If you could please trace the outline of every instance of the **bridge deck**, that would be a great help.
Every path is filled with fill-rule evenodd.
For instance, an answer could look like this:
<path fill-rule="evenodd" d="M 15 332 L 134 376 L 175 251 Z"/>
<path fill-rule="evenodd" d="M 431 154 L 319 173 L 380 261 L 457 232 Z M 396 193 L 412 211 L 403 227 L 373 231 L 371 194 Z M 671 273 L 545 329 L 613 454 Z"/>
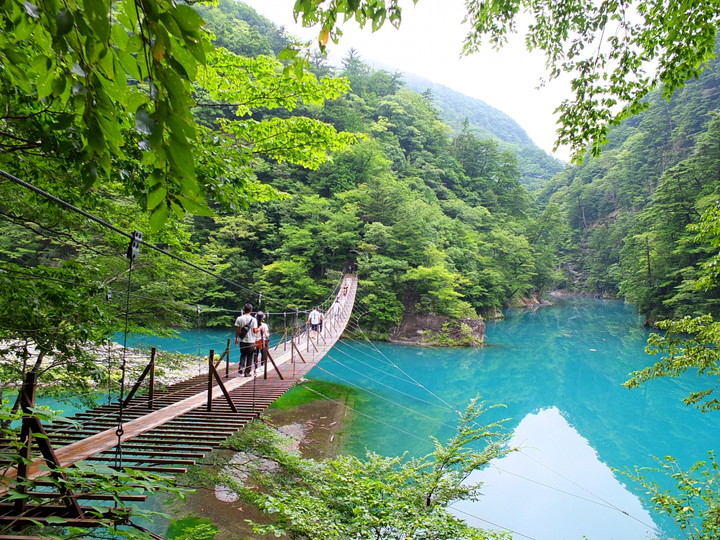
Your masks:
<path fill-rule="evenodd" d="M 261 366 L 252 377 L 243 377 L 231 369 L 227 376 L 224 369 L 220 370 L 224 386 L 238 412 L 232 410 L 218 384 L 213 380 L 212 395 L 212 410 L 207 410 L 208 396 L 208 374 L 204 374 L 171 386 L 164 391 L 154 393 L 153 409 L 148 408 L 148 396 L 136 396 L 123 408 L 122 441 L 122 464 L 136 469 L 178 474 L 204 456 L 252 419 L 258 417 L 263 410 L 306 375 L 335 344 L 348 324 L 354 302 L 357 283 L 356 276 L 349 275 L 347 295 L 340 294 L 341 308 L 339 315 L 326 314 L 322 332 L 309 336 L 307 330 L 294 338 L 271 349 L 271 353 L 282 379 L 269 362 L 266 373 Z M 52 429 L 47 431 L 59 465 L 66 467 L 83 460 L 109 462 L 117 458 L 119 403 L 99 407 L 73 417 L 77 425 Z M 37 458 L 28 468 L 27 479 L 35 479 L 49 473 L 45 459 Z M 4 469 L 0 493 L 1 498 L 14 483 L 17 471 L 14 467 Z"/>

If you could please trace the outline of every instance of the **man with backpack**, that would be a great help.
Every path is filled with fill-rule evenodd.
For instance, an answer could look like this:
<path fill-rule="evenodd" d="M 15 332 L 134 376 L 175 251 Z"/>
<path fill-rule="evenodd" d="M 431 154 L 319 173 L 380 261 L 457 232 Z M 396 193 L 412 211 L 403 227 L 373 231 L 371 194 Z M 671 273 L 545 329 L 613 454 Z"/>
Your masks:
<path fill-rule="evenodd" d="M 252 360 L 258 332 L 258 326 L 257 319 L 251 315 L 252 311 L 252 305 L 248 303 L 244 305 L 243 314 L 236 318 L 235 325 L 235 344 L 240 346 L 240 358 L 238 368 L 238 373 L 243 373 L 246 377 L 250 376 L 252 367 Z"/>
<path fill-rule="evenodd" d="M 310 330 L 315 332 L 317 334 L 318 331 L 322 331 L 322 327 L 323 317 L 322 313 L 318 307 L 314 307 L 310 313 L 306 322 L 310 326 Z"/>

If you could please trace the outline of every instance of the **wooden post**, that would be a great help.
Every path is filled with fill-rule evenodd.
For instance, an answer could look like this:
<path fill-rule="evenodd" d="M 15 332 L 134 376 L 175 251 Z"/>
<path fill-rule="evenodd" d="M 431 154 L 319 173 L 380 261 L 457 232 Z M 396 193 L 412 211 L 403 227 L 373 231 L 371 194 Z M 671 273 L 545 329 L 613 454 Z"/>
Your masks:
<path fill-rule="evenodd" d="M 151 367 L 150 372 L 148 400 L 148 408 L 153 410 L 154 406 L 154 395 L 155 373 L 156 347 L 151 348 L 151 361 L 150 363 Z"/>
<path fill-rule="evenodd" d="M 35 395 L 37 380 L 37 372 L 33 371 L 26 374 L 21 393 L 21 407 L 24 415 L 21 428 L 21 440 L 23 444 L 19 454 L 23 458 L 17 468 L 18 472 L 17 477 L 21 482 L 28 479 L 28 465 L 32 461 L 31 450 L 33 434 L 37 435 L 37 445 L 50 470 L 50 474 L 57 482 L 63 500 L 72 517 L 84 518 L 84 514 L 76 498 L 71 489 L 67 487 L 68 483 L 66 475 L 60 470 L 59 461 L 41 422 L 34 414 L 32 410 L 35 404 Z M 15 503 L 15 508 L 20 514 L 26 510 L 27 504 L 25 499 L 17 499 Z M 27 488 L 19 484 L 15 487 L 22 493 L 27 493 Z"/>
<path fill-rule="evenodd" d="M 207 394 L 207 411 L 212 411 L 212 388 L 213 378 L 212 374 L 214 369 L 214 350 L 211 349 L 209 353 L 208 379 Z"/>
<path fill-rule="evenodd" d="M 18 465 L 18 478 L 23 480 L 27 478 L 28 469 L 28 465 L 31 461 L 32 432 L 28 418 L 23 417 L 21 429 L 20 440 L 21 446 L 19 450 L 20 459 Z M 35 397 L 37 377 L 37 372 L 31 371 L 26 374 L 21 390 L 21 409 L 24 415 L 32 414 L 31 410 L 35 403 Z M 25 512 L 27 505 L 27 500 L 24 498 L 20 498 L 15 501 L 15 511 L 19 514 Z M 19 492 L 24 494 L 27 493 L 27 487 L 19 483 L 16 487 Z"/>
<path fill-rule="evenodd" d="M 272 363 L 275 370 L 278 376 L 281 380 L 284 380 L 284 378 L 280 371 L 271 354 L 268 348 L 266 351 L 265 368 L 264 379 L 267 379 L 267 367 L 268 361 Z"/>
<path fill-rule="evenodd" d="M 154 396 L 154 374 L 155 364 L 156 350 L 153 346 L 151 350 L 151 360 L 145 368 L 137 381 L 122 403 L 122 406 L 127 406 L 132 398 L 140 387 L 140 386 L 147 375 L 150 374 L 150 395 Z"/>

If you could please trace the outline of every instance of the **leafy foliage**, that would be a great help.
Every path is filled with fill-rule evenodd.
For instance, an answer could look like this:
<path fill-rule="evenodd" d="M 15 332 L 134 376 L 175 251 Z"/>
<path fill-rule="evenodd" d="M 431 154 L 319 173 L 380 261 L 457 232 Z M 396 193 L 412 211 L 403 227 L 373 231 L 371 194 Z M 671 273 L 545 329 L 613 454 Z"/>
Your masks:
<path fill-rule="evenodd" d="M 718 311 L 717 290 L 713 288 L 697 288 L 694 283 L 702 278 L 704 262 L 709 264 L 715 254 L 709 238 L 696 243 L 693 226 L 699 223 L 704 212 L 714 204 L 718 190 L 715 171 L 718 161 L 717 143 L 718 125 L 715 111 L 720 105 L 715 90 L 718 86 L 717 65 L 714 61 L 697 81 L 691 81 L 667 103 L 657 91 L 648 96 L 649 109 L 611 132 L 611 141 L 601 156 L 558 174 L 538 196 L 540 204 L 555 203 L 567 217 L 569 236 L 563 252 L 555 252 L 563 262 L 566 278 L 575 287 L 594 293 L 624 296 L 639 308 L 650 323 L 670 317 L 697 316 Z"/>
<path fill-rule="evenodd" d="M 683 532 L 685 537 L 691 540 L 710 540 L 718 537 L 720 533 L 720 494 L 716 485 L 719 467 L 714 452 L 709 452 L 708 460 L 695 462 L 688 470 L 683 470 L 674 458 L 669 456 L 660 461 L 660 472 L 674 480 L 676 484 L 676 491 L 662 489 L 646 477 L 649 471 L 637 470 L 629 476 L 646 488 L 657 510 L 673 518 Z"/>
<path fill-rule="evenodd" d="M 698 76 L 713 56 L 720 14 L 714 2 L 691 6 L 654 0 L 641 0 L 633 2 L 589 2 L 554 3 L 541 0 L 468 0 L 466 21 L 472 26 L 466 37 L 463 50 L 466 55 L 477 52 L 485 39 L 497 49 L 506 43 L 508 34 L 516 32 L 522 14 L 530 17 L 525 36 L 528 50 L 539 49 L 545 53 L 549 80 L 563 73 L 571 73 L 574 98 L 562 102 L 558 107 L 560 124 L 556 145 L 569 145 L 579 160 L 588 146 L 591 154 L 596 157 L 608 140 L 608 130 L 648 108 L 643 100 L 652 89 L 662 84 L 664 97 L 669 97 L 689 80 Z M 361 27 L 369 22 L 374 32 L 387 21 L 399 28 L 401 21 L 401 10 L 397 0 L 365 0 L 354 2 L 339 0 L 323 3 L 312 0 L 296 0 L 295 15 L 306 26 L 319 25 L 319 46 L 324 47 L 330 38 L 336 42 L 343 33 L 337 28 L 341 22 L 354 18 Z"/>
<path fill-rule="evenodd" d="M 511 451 L 505 445 L 505 438 L 497 432 L 498 424 L 479 428 L 477 421 L 484 407 L 474 400 L 459 420 L 457 434 L 444 444 L 436 440 L 434 452 L 420 459 L 384 458 L 370 452 L 365 459 L 342 457 L 320 462 L 301 458 L 294 453 L 282 449 L 280 436 L 259 423 L 248 426 L 230 443 L 234 448 L 259 456 L 250 460 L 252 484 L 260 489 L 242 485 L 231 475 L 222 476 L 222 483 L 231 487 L 274 519 L 272 523 L 266 525 L 254 524 L 257 533 L 287 534 L 292 538 L 338 539 L 343 538 L 381 538 L 471 539 L 504 538 L 505 534 L 479 530 L 469 526 L 449 512 L 446 507 L 457 499 L 477 499 L 480 486 L 464 482 L 468 474 L 495 458 Z M 259 463 L 258 457 L 273 463 L 276 468 L 270 471 Z"/>
<path fill-rule="evenodd" d="M 698 375 L 703 375 L 715 379 L 720 373 L 720 351 L 717 346 L 720 341 L 720 323 L 714 321 L 712 316 L 706 315 L 701 317 L 662 321 L 658 323 L 659 327 L 667 332 L 663 334 L 652 334 L 649 339 L 647 350 L 649 354 L 664 354 L 661 360 L 651 366 L 633 374 L 630 380 L 624 385 L 632 388 L 653 379 L 667 376 L 676 377 L 690 369 L 697 369 Z M 714 396 L 716 389 L 714 384 L 710 389 L 694 392 L 685 399 L 685 404 L 694 404 L 703 411 L 720 409 L 720 400 Z"/>

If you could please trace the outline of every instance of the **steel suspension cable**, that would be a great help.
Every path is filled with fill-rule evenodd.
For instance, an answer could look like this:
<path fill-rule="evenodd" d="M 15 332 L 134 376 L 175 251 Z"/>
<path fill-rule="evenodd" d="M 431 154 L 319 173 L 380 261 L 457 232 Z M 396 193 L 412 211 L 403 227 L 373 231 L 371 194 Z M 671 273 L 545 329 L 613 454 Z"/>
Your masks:
<path fill-rule="evenodd" d="M 105 227 L 129 239 L 133 238 L 132 234 L 125 231 L 96 216 L 65 201 L 56 196 L 49 193 L 0 169 L 0 176 L 1 176 L 44 197 Z M 256 295 L 260 293 L 245 286 L 217 274 L 190 261 L 186 260 L 144 240 L 140 240 L 141 244 L 164 255 L 237 288 Z M 290 307 L 280 301 L 264 296 L 264 298 L 284 307 Z"/>
<path fill-rule="evenodd" d="M 546 465 L 536 460 L 520 449 L 518 451 L 560 477 L 576 486 L 597 499 L 602 502 L 594 501 L 575 494 L 570 493 L 552 486 L 546 485 L 548 488 L 568 494 L 595 504 L 615 510 L 627 516 L 645 526 L 657 531 L 656 527 L 645 522 L 619 507 L 604 499 L 596 494 L 573 481 Z M 378 349 L 366 335 L 358 325 L 357 328 L 362 334 L 366 336 L 366 341 L 371 344 L 378 354 L 387 360 L 389 364 L 397 369 L 405 375 L 419 387 L 429 392 L 434 397 L 438 396 L 411 377 Z M 454 412 L 461 413 L 458 409 L 449 404 L 444 400 L 440 399 L 441 402 L 445 403 L 448 409 Z M 336 374 L 329 372 L 318 366 L 316 367 L 342 380 L 348 384 L 353 384 Z M 512 473 L 511 474 L 541 485 L 546 484 Z M 383 385 L 396 392 L 403 393 L 396 389 L 387 385 Z M 390 400 L 371 392 L 370 393 L 388 401 Z M 423 414 L 415 410 L 415 414 L 421 415 Z M 399 429 L 393 426 L 390 428 Z M 352 385 L 359 388 L 357 385 Z M 475 423 L 480 428 L 479 424 Z"/>

